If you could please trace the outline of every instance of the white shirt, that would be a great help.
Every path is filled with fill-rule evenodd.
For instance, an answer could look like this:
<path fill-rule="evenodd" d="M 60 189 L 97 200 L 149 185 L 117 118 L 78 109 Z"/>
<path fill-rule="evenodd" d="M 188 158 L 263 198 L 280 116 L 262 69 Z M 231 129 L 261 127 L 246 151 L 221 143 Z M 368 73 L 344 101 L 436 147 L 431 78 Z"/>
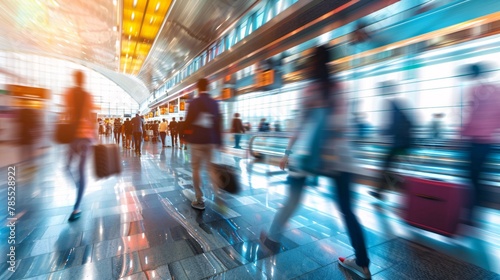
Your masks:
<path fill-rule="evenodd" d="M 159 132 L 166 132 L 168 128 L 168 123 L 166 120 L 165 122 L 161 122 L 159 125 Z"/>

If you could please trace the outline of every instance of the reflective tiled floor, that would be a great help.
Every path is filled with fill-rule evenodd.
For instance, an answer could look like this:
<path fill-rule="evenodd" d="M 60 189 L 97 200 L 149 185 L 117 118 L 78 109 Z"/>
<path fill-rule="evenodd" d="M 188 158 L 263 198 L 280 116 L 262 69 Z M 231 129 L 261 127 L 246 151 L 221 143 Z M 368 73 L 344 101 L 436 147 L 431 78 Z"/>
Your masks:
<path fill-rule="evenodd" d="M 129 150 L 122 150 L 124 169 L 120 176 L 97 181 L 92 175 L 82 204 L 83 216 L 74 223 L 67 223 L 77 193 L 68 173 L 64 171 L 64 147 L 53 147 L 39 160 L 37 170 L 24 170 L 23 164 L 18 164 L 15 213 L 18 219 L 14 230 L 16 271 L 8 271 L 9 265 L 5 260 L 0 265 L 0 279 L 247 279 L 358 279 L 338 265 L 337 256 L 351 256 L 353 252 L 336 208 L 332 202 L 326 182 L 320 179 L 318 187 L 309 187 L 301 206 L 287 226 L 279 253 L 273 254 L 263 249 L 258 240 L 260 232 L 268 229 L 277 209 L 283 205 L 287 189 L 282 174 L 268 179 L 261 170 L 266 166 L 254 166 L 254 172 L 248 172 L 244 152 L 229 150 L 217 159 L 240 168 L 243 191 L 237 196 L 223 195 L 228 208 L 217 207 L 208 183 L 204 187 L 208 209 L 201 211 L 191 209 L 190 202 L 194 196 L 191 181 L 189 151 L 162 147 L 147 142 L 140 158 Z M 355 198 L 356 212 L 366 229 L 373 279 L 500 279 L 500 215 L 497 210 L 484 209 L 480 230 L 461 227 L 461 235 L 451 239 L 406 226 L 399 218 L 400 206 L 397 195 L 391 196 L 388 203 L 379 205 L 366 195 L 366 186 L 357 185 Z M 12 231 L 5 225 L 1 230 L 1 256 L 9 254 L 8 241 Z M 7 224 L 7 193 L 6 180 L 2 179 L 0 194 L 5 205 L 0 208 L 1 219 Z M 2 175 L 7 178 L 7 168 L 2 168 Z M 87 172 L 93 173 L 91 160 Z"/>

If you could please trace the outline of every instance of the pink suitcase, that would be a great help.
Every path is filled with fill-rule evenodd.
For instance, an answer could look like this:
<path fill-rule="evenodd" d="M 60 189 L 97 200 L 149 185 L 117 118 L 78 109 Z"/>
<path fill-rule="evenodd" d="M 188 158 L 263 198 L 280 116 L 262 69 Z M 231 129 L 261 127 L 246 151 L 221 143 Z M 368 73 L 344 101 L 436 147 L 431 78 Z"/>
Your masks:
<path fill-rule="evenodd" d="M 468 190 L 465 186 L 438 180 L 428 179 L 423 179 L 411 177 L 406 177 L 404 185 L 407 193 L 406 202 L 407 209 L 405 210 L 404 219 L 411 225 L 431 231 L 442 235 L 451 236 L 456 232 L 460 219 L 461 213 L 466 201 Z"/>

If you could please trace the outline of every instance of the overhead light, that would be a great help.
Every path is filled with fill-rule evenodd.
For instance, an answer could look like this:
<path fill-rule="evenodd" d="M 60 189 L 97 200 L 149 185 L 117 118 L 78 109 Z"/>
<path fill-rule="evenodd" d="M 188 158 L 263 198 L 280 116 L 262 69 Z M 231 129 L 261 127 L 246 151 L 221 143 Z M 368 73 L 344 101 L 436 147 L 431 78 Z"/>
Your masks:
<path fill-rule="evenodd" d="M 133 0 L 133 7 L 135 8 L 137 5 L 137 0 Z"/>
<path fill-rule="evenodd" d="M 135 12 L 132 12 L 131 16 L 131 20 L 134 21 L 135 16 Z"/>
<path fill-rule="evenodd" d="M 156 12 L 159 10 L 160 6 L 160 2 L 158 2 L 156 6 L 155 11 Z"/>
<path fill-rule="evenodd" d="M 117 4 L 117 0 L 113 0 L 113 5 L 116 6 Z"/>
<path fill-rule="evenodd" d="M 154 20 L 154 17 L 151 17 L 150 22 L 150 24 L 153 24 Z"/>

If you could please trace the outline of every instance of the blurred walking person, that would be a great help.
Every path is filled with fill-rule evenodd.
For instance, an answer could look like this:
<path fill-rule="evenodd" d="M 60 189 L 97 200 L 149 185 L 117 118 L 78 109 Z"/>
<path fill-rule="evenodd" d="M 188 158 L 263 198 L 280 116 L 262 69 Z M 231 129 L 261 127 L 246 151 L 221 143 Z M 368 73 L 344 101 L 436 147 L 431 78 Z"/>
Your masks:
<path fill-rule="evenodd" d="M 177 129 L 180 146 L 179 149 L 182 149 L 187 150 L 186 136 L 185 133 L 185 122 L 183 119 L 183 117 L 180 117 L 180 119 L 178 123 L 177 124 Z"/>
<path fill-rule="evenodd" d="M 178 145 L 177 139 L 178 137 L 178 132 L 177 127 L 178 123 L 176 122 L 175 117 L 173 117 L 171 123 L 170 121 L 169 125 L 168 125 L 172 142 L 172 147 Z"/>
<path fill-rule="evenodd" d="M 471 79 L 473 84 L 469 90 L 468 96 L 469 102 L 469 113 L 461 132 L 462 136 L 466 137 L 468 153 L 468 173 L 472 187 L 468 205 L 469 213 L 467 222 L 472 225 L 476 224 L 476 218 L 474 212 L 474 207 L 478 205 L 481 187 L 480 180 L 481 176 L 484 172 L 485 164 L 492 151 L 493 145 L 498 144 L 494 135 L 500 128 L 500 87 L 492 84 L 486 81 L 485 66 L 481 64 L 472 64 L 468 70 L 468 77 Z"/>
<path fill-rule="evenodd" d="M 234 133 L 235 145 L 233 148 L 241 149 L 240 142 L 243 133 L 244 134 L 245 133 L 245 129 L 240 118 L 239 119 L 240 115 L 239 113 L 235 113 L 232 122 L 231 129 L 231 133 Z"/>
<path fill-rule="evenodd" d="M 121 120 L 118 118 L 117 117 L 114 121 L 113 128 L 114 136 L 114 140 L 119 146 L 120 142 L 122 127 Z"/>
<path fill-rule="evenodd" d="M 191 101 L 187 114 L 184 129 L 188 131 L 186 140 L 190 143 L 193 184 L 196 198 L 191 204 L 193 208 L 200 210 L 206 209 L 200 184 L 200 169 L 202 165 L 206 165 L 214 188 L 217 193 L 219 184 L 212 161 L 212 157 L 213 151 L 217 148 L 221 149 L 222 141 L 222 137 L 219 104 L 209 94 L 207 88 L 209 82 L 205 79 L 200 79 L 197 83 L 198 93 L 198 97 Z"/>
<path fill-rule="evenodd" d="M 391 81 L 384 82 L 382 87 L 384 91 L 383 94 L 387 99 L 386 103 L 388 107 L 388 127 L 383 130 L 383 134 L 389 136 L 391 140 L 389 149 L 385 157 L 378 185 L 375 190 L 367 192 L 372 196 L 380 200 L 384 199 L 382 192 L 389 188 L 388 184 L 393 182 L 395 178 L 391 172 L 391 168 L 395 161 L 401 156 L 409 155 L 408 154 L 413 144 L 413 120 L 408 111 L 404 110 L 404 107 L 409 107 L 404 105 L 404 101 L 396 97 L 398 89 L 395 83 Z"/>
<path fill-rule="evenodd" d="M 127 149 L 131 149 L 133 144 L 132 137 L 133 139 L 133 126 L 129 118 L 126 118 L 126 119 L 123 125 L 124 126 L 124 130 L 126 142 L 126 147 Z"/>
<path fill-rule="evenodd" d="M 159 128 L 160 138 L 162 143 L 162 147 L 166 147 L 165 143 L 168 129 L 168 122 L 164 119 L 161 120 L 163 121 L 159 124 Z"/>
<path fill-rule="evenodd" d="M 300 149 L 309 146 L 308 139 L 322 143 L 321 147 L 317 147 L 318 153 L 310 156 L 315 156 L 322 161 L 318 166 L 321 171 L 321 175 L 329 177 L 336 186 L 337 198 L 340 210 L 350 238 L 351 244 L 355 252 L 355 258 L 339 258 L 339 264 L 365 279 L 370 279 L 369 261 L 362 228 L 352 210 L 351 188 L 352 184 L 352 173 L 355 168 L 349 143 L 345 134 L 348 125 L 347 106 L 338 91 L 338 86 L 329 76 L 328 62 L 330 61 L 328 49 L 323 46 L 318 46 L 309 61 L 313 70 L 311 83 L 305 90 L 301 106 L 304 110 L 299 123 L 303 124 L 303 129 L 296 132 L 289 142 L 283 158 L 280 163 L 280 168 L 284 169 L 289 160 L 289 194 L 283 208 L 278 211 L 269 230 L 269 234 L 261 232 L 261 240 L 264 246 L 274 252 L 280 247 L 279 241 L 285 225 L 298 206 L 304 190 L 306 177 L 311 174 L 303 171 L 305 165 Z M 318 131 L 313 131 L 315 122 L 322 122 L 313 117 L 320 111 L 329 113 L 323 120 L 325 131 L 330 131 L 323 135 L 321 140 L 311 136 Z"/>
<path fill-rule="evenodd" d="M 136 155 L 141 155 L 141 146 L 143 135 L 143 131 L 144 121 L 138 113 L 136 115 L 131 121 L 133 128 L 133 132 L 135 151 Z"/>
<path fill-rule="evenodd" d="M 69 222 L 79 218 L 81 214 L 80 206 L 84 193 L 86 184 L 85 171 L 85 166 L 88 154 L 91 148 L 91 145 L 95 138 L 95 128 L 93 127 L 92 114 L 92 108 L 94 107 L 92 95 L 85 90 L 83 86 L 84 86 L 85 77 L 83 72 L 77 69 L 73 74 L 75 85 L 73 88 L 68 89 L 64 95 L 65 105 L 65 113 L 68 120 L 75 121 L 77 117 L 77 111 L 80 110 L 80 115 L 75 134 L 75 138 L 70 144 L 70 150 L 67 169 L 70 170 L 72 161 L 75 157 L 79 157 L 78 176 L 78 180 L 74 180 L 78 189 L 76 201 L 71 215 L 69 218 Z"/>

